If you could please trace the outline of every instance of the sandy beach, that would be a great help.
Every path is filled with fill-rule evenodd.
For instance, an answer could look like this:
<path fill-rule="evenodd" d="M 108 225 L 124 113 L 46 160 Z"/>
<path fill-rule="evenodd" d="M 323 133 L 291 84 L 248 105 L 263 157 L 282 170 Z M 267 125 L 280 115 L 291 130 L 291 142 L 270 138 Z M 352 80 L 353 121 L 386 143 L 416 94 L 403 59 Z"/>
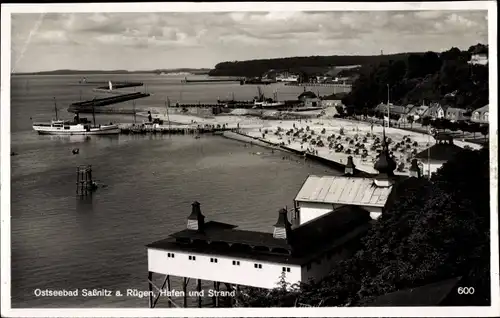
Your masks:
<path fill-rule="evenodd" d="M 178 124 L 190 125 L 224 125 L 228 128 L 239 128 L 241 133 L 277 145 L 282 145 L 300 151 L 307 152 L 338 163 L 345 164 L 348 156 L 352 156 L 354 162 L 358 169 L 369 173 L 377 173 L 373 166 L 377 156 L 382 147 L 382 137 L 383 127 L 379 125 L 372 125 L 366 122 L 346 120 L 332 117 L 330 112 L 323 116 L 312 119 L 290 120 L 266 120 L 256 117 L 224 115 L 201 117 L 190 114 L 169 113 L 169 120 Z M 389 147 L 398 165 L 395 174 L 408 174 L 412 157 L 416 154 L 435 144 L 434 138 L 426 134 L 413 132 L 391 127 L 384 129 L 389 142 Z M 455 144 L 461 147 L 469 146 L 474 149 L 480 149 L 479 145 L 458 140 L 454 140 Z M 152 117 L 167 120 L 166 115 L 152 112 Z M 142 113 L 141 116 L 147 116 L 147 113 Z"/>

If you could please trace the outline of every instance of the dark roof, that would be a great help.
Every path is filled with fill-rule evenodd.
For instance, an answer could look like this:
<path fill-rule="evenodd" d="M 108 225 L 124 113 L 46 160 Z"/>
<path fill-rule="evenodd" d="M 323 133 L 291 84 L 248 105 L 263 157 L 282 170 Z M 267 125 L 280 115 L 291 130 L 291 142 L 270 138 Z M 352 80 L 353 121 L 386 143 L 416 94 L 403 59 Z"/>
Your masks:
<path fill-rule="evenodd" d="M 450 293 L 455 291 L 454 287 L 457 285 L 461 278 L 462 277 L 457 277 L 410 289 L 401 290 L 366 300 L 359 304 L 363 306 L 435 306 L 441 304 Z"/>
<path fill-rule="evenodd" d="M 306 92 L 301 93 L 298 98 L 300 99 L 303 98 L 316 98 L 317 96 L 314 92 L 308 91 L 304 91 Z"/>
<path fill-rule="evenodd" d="M 301 225 L 291 230 L 288 239 L 282 239 L 274 238 L 272 233 L 240 230 L 233 225 L 211 221 L 205 224 L 203 232 L 196 231 L 187 229 L 171 234 L 169 238 L 149 244 L 146 247 L 170 250 L 189 251 L 208 254 L 223 255 L 296 264 L 305 264 L 319 255 L 340 245 L 363 233 L 371 227 L 371 219 L 368 212 L 356 206 L 343 206 L 321 217 Z"/>
<path fill-rule="evenodd" d="M 414 158 L 425 160 L 429 158 L 432 160 L 447 161 L 453 158 L 459 153 L 464 150 L 464 149 L 454 144 L 444 143 L 437 143 L 429 148 L 422 151 L 414 156 Z"/>
<path fill-rule="evenodd" d="M 290 249 L 290 247 L 286 240 L 274 238 L 272 233 L 242 230 L 236 229 L 237 226 L 232 225 L 232 229 L 228 227 L 224 228 L 211 226 L 212 221 L 206 224 L 203 232 L 194 231 L 187 229 L 171 234 L 171 237 L 179 239 L 199 240 L 213 242 L 223 242 L 232 244 L 236 243 L 254 246 L 265 246 L 271 248 L 281 248 Z"/>

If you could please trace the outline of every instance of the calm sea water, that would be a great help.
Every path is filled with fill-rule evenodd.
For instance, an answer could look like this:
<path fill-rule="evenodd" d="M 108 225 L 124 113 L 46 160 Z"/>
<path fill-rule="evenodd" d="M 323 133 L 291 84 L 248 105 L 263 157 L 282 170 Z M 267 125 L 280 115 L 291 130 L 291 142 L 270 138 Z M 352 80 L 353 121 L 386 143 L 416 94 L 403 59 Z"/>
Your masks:
<path fill-rule="evenodd" d="M 308 174 L 337 173 L 322 166 L 283 158 L 284 154 L 255 146 L 246 148 L 242 143 L 215 136 L 203 136 L 199 140 L 189 136 L 128 136 L 104 137 L 94 136 L 89 140 L 79 137 L 39 136 L 31 130 L 31 120 L 49 120 L 53 115 L 53 96 L 57 97 L 58 108 L 62 108 L 79 98 L 78 76 L 20 76 L 12 78 L 11 114 L 12 150 L 18 154 L 11 157 L 12 273 L 12 304 L 13 308 L 26 307 L 148 307 L 148 298 L 128 297 L 37 297 L 33 293 L 37 288 L 54 290 L 95 289 L 124 290 L 129 289 L 147 290 L 147 262 L 145 244 L 167 237 L 169 233 L 183 229 L 193 200 L 199 201 L 206 218 L 236 224 L 245 229 L 271 231 L 279 208 L 293 205 L 293 199 Z M 178 92 L 182 87 L 184 101 L 194 101 L 203 97 L 212 103 L 214 95 L 224 96 L 223 92 L 240 89 L 235 98 L 247 99 L 252 97 L 254 87 L 226 84 L 181 86 L 168 78 L 149 75 L 120 76 L 112 75 L 112 80 L 139 80 L 148 83 L 149 92 Z M 81 199 L 75 195 L 76 167 L 81 164 L 92 164 L 95 178 L 108 187 L 99 189 L 90 197 Z M 162 100 L 160 93 L 137 103 L 139 107 L 152 107 Z M 130 121 L 130 117 L 102 115 L 96 121 Z M 83 99 L 92 98 L 91 86 L 82 90 Z M 89 76 L 87 80 L 108 80 L 107 76 Z M 181 289 L 180 280 L 174 281 L 173 288 Z M 72 148 L 80 148 L 79 156 L 71 153 Z M 159 306 L 164 307 L 167 301 L 160 301 Z M 71 118 L 70 114 L 62 113 L 63 117 Z"/>

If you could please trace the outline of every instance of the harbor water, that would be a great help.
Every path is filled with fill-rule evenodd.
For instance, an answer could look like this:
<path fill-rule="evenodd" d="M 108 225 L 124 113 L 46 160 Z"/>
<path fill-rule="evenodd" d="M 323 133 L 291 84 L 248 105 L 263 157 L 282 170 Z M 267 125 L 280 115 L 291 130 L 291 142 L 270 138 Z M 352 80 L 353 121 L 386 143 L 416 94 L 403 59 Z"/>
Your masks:
<path fill-rule="evenodd" d="M 293 204 L 293 199 L 308 174 L 338 174 L 320 165 L 304 162 L 281 152 L 245 144 L 218 136 L 203 135 L 197 140 L 193 136 L 137 135 L 73 137 L 39 136 L 31 128 L 32 120 L 43 121 L 54 117 L 54 95 L 57 102 L 60 117 L 73 118 L 62 109 L 80 99 L 94 98 L 92 87 L 78 85 L 81 76 L 13 76 L 11 86 L 11 139 L 13 155 L 11 159 L 12 308 L 57 307 L 148 307 L 148 299 L 135 296 L 83 296 L 81 290 L 104 289 L 112 291 L 132 289 L 147 292 L 147 261 L 145 244 L 167 237 L 169 233 L 183 229 L 193 201 L 198 200 L 207 219 L 237 224 L 242 229 L 271 231 L 279 209 Z M 181 93 L 184 102 L 211 102 L 233 90 L 237 99 L 252 99 L 255 87 L 236 84 L 181 85 L 166 76 L 136 75 L 87 75 L 87 80 L 98 81 L 116 80 L 145 82 L 152 97 L 137 101 L 137 108 L 159 107 L 167 94 Z M 76 166 L 92 164 L 94 178 L 102 185 L 92 196 L 81 198 L 76 196 Z M 37 297 L 38 290 L 80 290 L 79 297 Z M 132 122 L 130 117 L 115 115 L 97 115 L 97 122 Z M 181 290 L 180 279 L 173 280 L 173 288 Z M 287 87 L 296 97 L 302 88 Z M 158 306 L 165 307 L 167 302 L 160 300 Z M 72 154 L 74 148 L 79 148 L 79 154 Z M 188 299 L 192 306 L 197 299 Z M 189 289 L 195 289 L 194 281 Z"/>

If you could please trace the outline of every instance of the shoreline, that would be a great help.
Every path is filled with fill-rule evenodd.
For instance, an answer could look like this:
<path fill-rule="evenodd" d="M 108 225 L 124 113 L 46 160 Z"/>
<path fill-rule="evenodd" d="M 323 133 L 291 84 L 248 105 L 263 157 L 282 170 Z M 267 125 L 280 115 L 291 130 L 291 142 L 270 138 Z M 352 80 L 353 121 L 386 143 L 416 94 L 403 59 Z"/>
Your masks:
<path fill-rule="evenodd" d="M 170 114 L 170 120 L 192 126 L 219 125 L 237 132 L 238 137 L 233 139 L 248 143 L 258 142 L 262 145 L 312 159 L 337 170 L 344 170 L 347 163 L 347 157 L 352 156 L 357 171 L 372 176 L 378 173 L 373 166 L 381 147 L 383 126 L 366 122 L 323 116 L 315 118 L 303 119 L 265 119 L 243 116 L 218 116 L 202 117 L 191 114 Z M 400 168 L 395 171 L 395 175 L 408 175 L 411 161 L 414 155 L 426 149 L 435 143 L 434 137 L 422 132 L 409 131 L 395 127 L 385 127 L 386 136 L 391 139 L 390 147 Z M 474 149 L 480 149 L 481 145 L 454 139 L 454 144 L 463 148 L 468 146 Z M 167 119 L 160 114 L 153 114 L 154 118 Z"/>

